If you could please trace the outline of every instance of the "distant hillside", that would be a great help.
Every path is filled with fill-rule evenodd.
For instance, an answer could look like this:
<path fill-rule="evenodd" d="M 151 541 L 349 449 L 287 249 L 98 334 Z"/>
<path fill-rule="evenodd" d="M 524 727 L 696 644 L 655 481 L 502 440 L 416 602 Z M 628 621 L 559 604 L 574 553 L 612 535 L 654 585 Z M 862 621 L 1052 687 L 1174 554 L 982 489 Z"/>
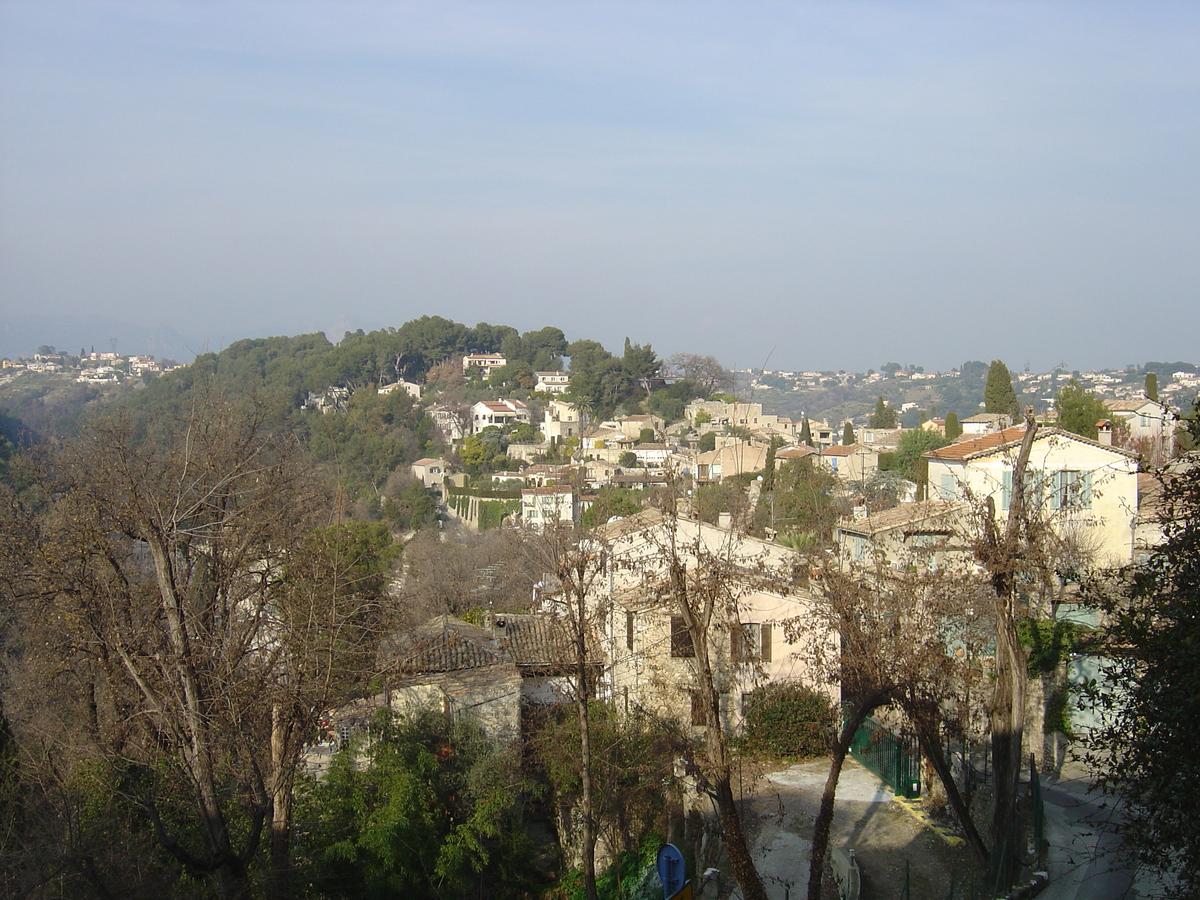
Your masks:
<path fill-rule="evenodd" d="M 14 315 L 0 318 L 0 357 L 23 358 L 31 356 L 39 346 L 47 345 L 75 354 L 81 350 L 114 351 L 123 354 L 141 354 L 188 363 L 198 354 L 208 349 L 198 340 L 181 334 L 168 326 L 138 324 L 102 317 L 87 318 Z"/>

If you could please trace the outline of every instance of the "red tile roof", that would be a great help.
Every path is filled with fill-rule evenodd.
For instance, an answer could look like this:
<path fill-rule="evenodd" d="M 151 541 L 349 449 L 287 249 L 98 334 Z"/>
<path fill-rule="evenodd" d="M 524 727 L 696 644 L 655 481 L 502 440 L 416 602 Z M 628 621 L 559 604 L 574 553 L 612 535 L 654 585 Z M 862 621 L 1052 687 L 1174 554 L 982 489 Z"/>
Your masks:
<path fill-rule="evenodd" d="M 978 454 L 1000 449 L 1021 441 L 1026 427 L 1022 424 L 1000 431 L 961 441 L 940 449 L 927 452 L 924 457 L 942 460 L 964 460 Z"/>

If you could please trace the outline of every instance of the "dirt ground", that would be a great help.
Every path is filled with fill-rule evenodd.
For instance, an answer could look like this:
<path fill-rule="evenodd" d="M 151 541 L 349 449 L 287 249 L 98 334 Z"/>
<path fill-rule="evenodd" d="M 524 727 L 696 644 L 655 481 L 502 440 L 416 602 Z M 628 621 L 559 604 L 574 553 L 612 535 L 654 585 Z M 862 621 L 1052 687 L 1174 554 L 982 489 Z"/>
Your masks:
<path fill-rule="evenodd" d="M 854 849 L 862 873 L 863 897 L 899 897 L 908 864 L 911 900 L 945 900 L 952 881 L 965 889 L 973 867 L 971 853 L 965 846 L 953 847 L 892 800 L 892 792 L 863 766 L 848 758 L 841 775 L 830 846 Z M 765 766 L 763 773 L 744 773 L 743 793 L 754 814 L 753 840 L 760 869 L 772 900 L 799 900 L 806 895 L 811 835 L 829 765 L 828 760 L 817 760 L 779 768 Z M 824 892 L 827 897 L 837 897 L 836 893 Z"/>

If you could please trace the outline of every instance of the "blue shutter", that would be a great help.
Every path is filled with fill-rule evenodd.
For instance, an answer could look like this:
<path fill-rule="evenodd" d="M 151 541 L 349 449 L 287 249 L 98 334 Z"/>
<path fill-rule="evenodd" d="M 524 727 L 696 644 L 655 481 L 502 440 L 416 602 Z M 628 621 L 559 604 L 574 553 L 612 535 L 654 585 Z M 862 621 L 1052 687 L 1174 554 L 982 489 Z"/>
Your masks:
<path fill-rule="evenodd" d="M 1092 473 L 1088 471 L 1080 473 L 1079 507 L 1083 509 L 1090 509 L 1092 506 Z"/>
<path fill-rule="evenodd" d="M 955 477 L 951 474 L 941 474 L 940 496 L 942 500 L 951 500 L 955 499 L 956 493 Z"/>
<path fill-rule="evenodd" d="M 1010 469 L 1006 469 L 1002 474 L 1001 503 L 1002 510 L 1008 510 L 1011 502 L 1012 484 L 1013 473 Z"/>

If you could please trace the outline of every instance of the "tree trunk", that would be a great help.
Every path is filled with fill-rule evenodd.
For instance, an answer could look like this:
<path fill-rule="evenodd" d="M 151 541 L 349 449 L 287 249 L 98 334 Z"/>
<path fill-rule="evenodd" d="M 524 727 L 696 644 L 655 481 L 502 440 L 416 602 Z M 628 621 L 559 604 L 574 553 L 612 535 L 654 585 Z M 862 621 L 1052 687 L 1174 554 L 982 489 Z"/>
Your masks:
<path fill-rule="evenodd" d="M 583 855 L 584 883 L 587 900 L 597 900 L 595 860 L 595 847 L 596 841 L 591 776 L 590 724 L 588 705 L 585 656 L 581 653 L 578 661 L 577 682 L 576 690 L 580 724 L 581 758 L 581 809 L 583 821 L 582 847 Z"/>
<path fill-rule="evenodd" d="M 814 824 L 810 860 L 807 900 L 821 900 L 824 865 L 828 854 L 829 836 L 833 818 L 838 780 L 852 741 L 859 728 L 876 704 L 856 704 L 843 726 L 832 750 L 831 766 L 823 791 L 819 811 Z"/>
<path fill-rule="evenodd" d="M 276 900 L 284 900 L 292 895 L 291 874 L 291 827 L 293 792 L 296 759 L 291 749 L 291 728 L 277 702 L 272 708 L 271 759 L 271 806 L 270 865 L 267 883 L 267 896 Z"/>
<path fill-rule="evenodd" d="M 996 682 L 991 711 L 992 746 L 995 792 L 992 826 L 993 848 L 992 857 L 993 887 L 1002 890 L 1010 886 L 1016 875 L 1015 869 L 1017 836 L 1015 832 L 1017 795 L 1022 759 L 1026 675 L 1024 658 L 1010 610 L 1008 614 L 997 621 Z"/>
<path fill-rule="evenodd" d="M 919 723 L 917 731 L 922 751 L 930 761 L 947 795 L 947 799 L 966 837 L 967 842 L 979 862 L 986 867 L 989 861 L 989 852 L 971 816 L 968 803 L 964 798 L 958 787 L 943 749 L 936 729 L 927 723 Z"/>
<path fill-rule="evenodd" d="M 732 767 L 727 740 L 720 714 L 720 696 L 714 681 L 707 639 L 707 630 L 688 608 L 685 615 L 692 638 L 700 692 L 706 709 L 706 749 L 711 767 L 710 779 L 726 850 L 734 875 L 741 889 L 744 900 L 767 900 L 766 892 L 756 866 L 742 826 L 741 817 L 732 788 Z"/>
<path fill-rule="evenodd" d="M 995 795 L 992 822 L 992 889 L 1003 890 L 1010 886 L 1016 874 L 1016 804 L 1022 758 L 1022 744 L 1025 714 L 1026 658 L 1016 631 L 1017 606 L 1016 573 L 1026 546 L 1028 518 L 1025 474 L 1037 428 L 1031 408 L 1026 413 L 1026 431 L 1013 469 L 1011 503 L 1003 534 L 996 528 L 993 502 L 989 497 L 982 560 L 988 571 L 996 597 L 995 618 L 995 686 L 990 709 Z"/>

